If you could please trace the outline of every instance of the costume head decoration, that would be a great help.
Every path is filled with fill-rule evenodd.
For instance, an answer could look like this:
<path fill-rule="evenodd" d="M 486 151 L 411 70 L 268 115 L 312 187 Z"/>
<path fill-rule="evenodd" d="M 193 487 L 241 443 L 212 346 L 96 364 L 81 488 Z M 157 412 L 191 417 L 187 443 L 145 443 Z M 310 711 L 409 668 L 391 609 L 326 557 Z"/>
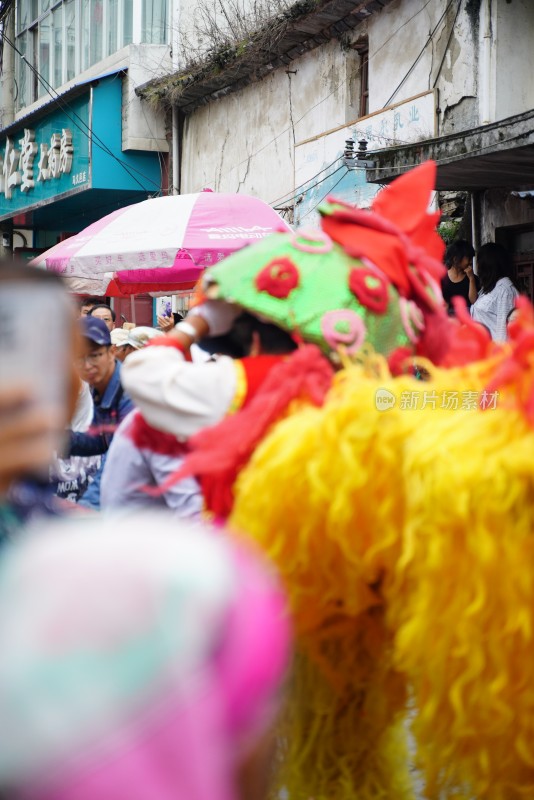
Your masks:
<path fill-rule="evenodd" d="M 370 210 L 360 210 L 331 198 L 319 207 L 322 218 L 322 230 L 275 234 L 233 255 L 206 271 L 204 281 L 206 296 L 231 301 L 318 346 L 334 359 L 341 348 L 353 356 L 365 345 L 394 360 L 414 354 L 423 354 L 435 361 L 440 359 L 446 348 L 446 321 L 439 284 L 444 268 L 441 263 L 444 246 L 435 229 L 440 214 L 427 213 L 435 180 L 435 163 L 428 162 L 400 178 L 377 195 Z"/>
<path fill-rule="evenodd" d="M 245 752 L 251 753 L 272 723 L 288 656 L 289 636 L 283 597 L 262 563 L 249 550 L 197 526 L 180 525 L 165 515 L 146 512 L 106 522 L 78 519 L 35 531 L 4 553 L 0 581 L 0 733 L 3 744 L 0 755 L 0 785 L 35 800 L 78 800 L 194 797 L 198 800 L 234 800 L 237 796 L 236 776 Z"/>
<path fill-rule="evenodd" d="M 232 507 L 232 484 L 271 425 L 284 416 L 293 402 L 321 405 L 330 385 L 333 372 L 320 353 L 339 363 L 343 355 L 357 359 L 362 352 L 373 351 L 386 355 L 392 371 L 401 373 L 409 356 L 423 355 L 438 363 L 447 351 L 451 325 L 444 309 L 438 280 L 445 270 L 439 260 L 445 246 L 434 229 L 439 215 L 427 213 L 437 167 L 431 161 L 403 176 L 378 195 L 371 211 L 361 211 L 331 199 L 321 208 L 323 230 L 312 234 L 278 234 L 235 254 L 205 272 L 205 297 L 231 302 L 294 333 L 296 338 L 309 342 L 271 372 L 262 389 L 242 413 L 227 418 L 214 429 L 205 429 L 189 441 L 192 452 L 170 482 L 192 474 L 200 477 L 209 510 L 226 517 Z"/>
<path fill-rule="evenodd" d="M 533 720 L 534 716 L 534 573 L 532 565 L 534 510 L 534 314 L 527 300 L 519 299 L 520 317 L 509 326 L 510 341 L 502 346 L 492 343 L 484 330 L 465 317 L 456 329 L 445 369 L 429 368 L 429 380 L 423 384 L 406 375 L 392 379 L 380 359 L 340 371 L 322 408 L 304 409 L 282 421 L 263 442 L 236 483 L 233 524 L 259 542 L 277 565 L 288 587 L 298 638 L 297 668 L 282 740 L 290 743 L 282 782 L 294 797 L 336 798 L 413 797 L 415 792 L 407 766 L 420 767 L 428 798 L 506 800 L 529 796 L 534 784 Z M 402 745 L 403 721 L 411 724 L 416 744 L 409 759 Z M 281 503 L 273 502 L 274 487 L 290 487 Z M 468 363 L 466 352 L 480 360 Z"/>

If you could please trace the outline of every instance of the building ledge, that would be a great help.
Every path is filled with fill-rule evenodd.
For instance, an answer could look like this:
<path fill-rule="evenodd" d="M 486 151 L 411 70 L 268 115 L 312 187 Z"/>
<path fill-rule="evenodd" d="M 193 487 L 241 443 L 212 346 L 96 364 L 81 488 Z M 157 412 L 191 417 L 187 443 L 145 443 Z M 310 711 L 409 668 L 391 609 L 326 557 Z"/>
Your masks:
<path fill-rule="evenodd" d="M 187 114 L 200 106 L 238 90 L 253 82 L 260 80 L 278 67 L 289 65 L 303 54 L 357 27 L 361 22 L 390 4 L 394 0 L 299 0 L 288 10 L 268 22 L 270 32 L 276 28 L 276 35 L 268 37 L 270 47 L 266 49 L 265 29 L 234 45 L 212 53 L 196 65 L 163 78 L 151 81 L 135 90 L 139 96 L 153 103 L 179 107 Z"/>
<path fill-rule="evenodd" d="M 534 109 L 524 113 L 466 131 L 423 141 L 407 146 L 401 146 L 375 152 L 371 157 L 376 161 L 376 168 L 367 171 L 367 181 L 372 183 L 387 184 L 396 177 L 428 159 L 434 159 L 438 163 L 436 187 L 438 191 L 478 191 L 495 188 L 515 190 L 534 188 Z"/>

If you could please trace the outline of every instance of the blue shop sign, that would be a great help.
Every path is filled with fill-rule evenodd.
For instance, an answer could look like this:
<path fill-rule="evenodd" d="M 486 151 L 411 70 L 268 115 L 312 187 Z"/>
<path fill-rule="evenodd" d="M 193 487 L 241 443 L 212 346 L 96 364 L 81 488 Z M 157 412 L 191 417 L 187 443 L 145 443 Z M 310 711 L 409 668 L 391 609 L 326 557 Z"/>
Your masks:
<path fill-rule="evenodd" d="M 76 128 L 60 109 L 53 111 L 44 119 L 32 125 L 29 121 L 21 131 L 7 136 L 0 144 L 0 218 L 11 216 L 47 202 L 53 201 L 91 187 L 91 182 L 89 137 L 83 132 L 89 130 L 90 94 L 84 95 L 69 103 L 69 115 L 80 125 Z"/>
<path fill-rule="evenodd" d="M 122 151 L 121 121 L 122 115 L 122 82 L 118 74 L 95 82 L 82 88 L 82 93 L 70 98 L 67 94 L 51 105 L 48 113 L 40 111 L 20 123 L 20 128 L 14 123 L 0 140 L 0 220 L 8 218 L 92 189 L 109 190 L 114 192 L 129 191 L 153 192 L 160 187 L 159 163 L 156 153 Z"/>

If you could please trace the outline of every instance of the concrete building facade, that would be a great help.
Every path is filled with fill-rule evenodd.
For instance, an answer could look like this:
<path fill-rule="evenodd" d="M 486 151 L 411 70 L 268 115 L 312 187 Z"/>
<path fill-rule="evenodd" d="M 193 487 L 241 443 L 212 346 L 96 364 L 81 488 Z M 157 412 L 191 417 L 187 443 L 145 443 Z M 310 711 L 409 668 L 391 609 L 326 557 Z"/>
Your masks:
<path fill-rule="evenodd" d="M 193 61 L 176 56 L 172 73 L 137 90 L 146 103 L 173 110 L 175 125 L 175 160 L 179 161 L 179 191 L 188 192 L 204 188 L 252 193 L 284 210 L 289 218 L 305 225 L 314 221 L 317 204 L 329 190 L 355 202 L 368 203 L 381 184 L 428 156 L 438 159 L 442 191 L 469 192 L 467 207 L 475 216 L 467 230 L 477 244 L 495 238 L 504 239 L 516 250 L 512 228 L 524 234 L 534 221 L 531 196 L 515 194 L 534 187 L 534 172 L 521 153 L 521 176 L 514 171 L 512 153 L 530 128 L 529 112 L 534 108 L 534 85 L 527 70 L 534 33 L 534 5 L 528 0 L 334 0 L 302 0 L 266 21 L 262 29 Z M 193 0 L 185 0 L 175 12 L 175 30 L 186 31 L 190 44 L 199 32 Z M 487 167 L 479 160 L 474 181 L 474 161 L 467 170 L 469 153 L 478 149 L 478 156 L 507 152 Z M 345 140 L 366 140 L 367 155 L 355 158 Z M 224 28 L 224 20 L 211 20 Z"/>

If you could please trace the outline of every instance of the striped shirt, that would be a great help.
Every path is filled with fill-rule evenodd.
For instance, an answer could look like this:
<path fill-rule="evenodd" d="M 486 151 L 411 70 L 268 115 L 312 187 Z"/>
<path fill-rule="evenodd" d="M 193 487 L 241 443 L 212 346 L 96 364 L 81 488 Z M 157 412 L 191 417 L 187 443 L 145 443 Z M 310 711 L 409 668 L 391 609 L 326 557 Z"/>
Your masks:
<path fill-rule="evenodd" d="M 514 307 L 518 292 L 509 278 L 505 277 L 498 280 L 493 290 L 488 293 L 480 292 L 477 299 L 470 309 L 472 318 L 488 328 L 494 341 L 505 341 L 507 337 L 506 319 L 509 313 Z"/>

